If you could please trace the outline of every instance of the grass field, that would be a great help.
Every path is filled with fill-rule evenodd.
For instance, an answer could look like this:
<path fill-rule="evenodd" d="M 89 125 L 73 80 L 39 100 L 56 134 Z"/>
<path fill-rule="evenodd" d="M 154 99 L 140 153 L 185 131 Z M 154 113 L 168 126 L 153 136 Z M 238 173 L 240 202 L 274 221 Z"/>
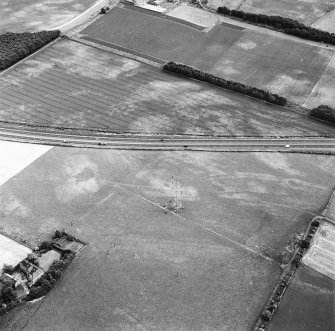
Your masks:
<path fill-rule="evenodd" d="M 152 56 L 166 61 L 171 60 L 188 64 L 222 77 L 274 92 L 282 95 L 290 100 L 300 104 L 304 103 L 323 74 L 328 64 L 334 55 L 334 51 L 291 40 L 236 27 L 219 24 L 207 32 L 200 31 L 188 26 L 153 15 L 149 12 L 135 10 L 128 6 L 115 8 L 109 13 L 82 31 L 83 34 L 95 39 L 98 43 L 102 40 L 125 47 L 131 50 Z M 192 10 L 198 13 L 199 9 L 181 6 L 176 11 L 188 11 Z M 327 86 L 331 88 L 331 82 Z"/>
<path fill-rule="evenodd" d="M 250 329 L 280 274 L 278 255 L 291 233 L 303 231 L 309 219 L 323 208 L 329 197 L 334 181 L 335 158 L 312 155 L 252 153 L 246 155 L 231 153 L 149 152 L 110 151 L 54 148 L 17 176 L 15 181 L 8 182 L 0 188 L 0 207 L 3 212 L 1 227 L 8 232 L 19 230 L 32 244 L 37 244 L 57 229 L 63 229 L 90 244 L 70 267 L 61 282 L 30 320 L 26 330 L 62 330 L 66 329 L 95 330 L 107 329 L 114 330 L 155 329 L 163 330 Z M 181 200 L 184 208 L 178 216 L 166 208 L 174 195 L 171 185 L 172 175 L 181 179 Z M 17 209 L 9 209 L 15 202 Z"/>
<path fill-rule="evenodd" d="M 37 56 L 26 61 L 21 65 L 0 78 L 0 120 L 48 125 L 67 126 L 81 128 L 98 128 L 120 132 L 197 133 L 231 135 L 316 135 L 334 133 L 334 128 L 284 109 L 261 102 L 208 85 L 189 80 L 165 73 L 155 68 L 75 42 L 64 40 L 45 50 Z"/>
<path fill-rule="evenodd" d="M 334 310 L 335 300 L 335 282 L 319 273 L 305 266 L 301 266 L 291 282 L 277 311 L 274 316 L 274 318 L 270 324 L 269 331 L 295 330 L 296 331 L 313 331 L 317 330 L 328 331 L 332 331 L 335 324 L 335 314 Z"/>
<path fill-rule="evenodd" d="M 0 33 L 9 32 L 14 32 L 35 31 L 52 28 L 63 24 L 69 21 L 98 1 L 96 0 L 82 0 L 79 2 L 72 0 L 63 0 L 59 1 L 55 0 L 0 0 Z"/>

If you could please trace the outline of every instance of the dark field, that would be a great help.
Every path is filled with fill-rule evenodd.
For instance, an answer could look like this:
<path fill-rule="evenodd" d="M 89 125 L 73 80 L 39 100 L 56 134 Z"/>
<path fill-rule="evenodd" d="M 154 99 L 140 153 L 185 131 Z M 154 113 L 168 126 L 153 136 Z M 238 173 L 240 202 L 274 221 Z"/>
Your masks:
<path fill-rule="evenodd" d="M 162 60 L 180 62 L 199 68 L 221 77 L 274 92 L 283 96 L 296 103 L 303 104 L 324 72 L 333 55 L 334 51 L 314 46 L 253 31 L 247 29 L 243 30 L 221 24 L 217 25 L 208 32 L 200 31 L 188 26 L 153 15 L 149 12 L 137 11 L 128 6 L 123 8 L 117 7 L 80 33 L 96 40 L 96 42 L 105 41 L 127 48 L 131 51 L 142 53 Z"/>
<path fill-rule="evenodd" d="M 301 266 L 291 282 L 287 291 L 269 327 L 269 331 L 280 331 L 284 330 L 305 331 L 316 331 L 314 330 L 330 331 L 334 330 L 335 320 L 335 282 L 331 279 L 305 266 Z"/>
<path fill-rule="evenodd" d="M 62 281 L 46 299 L 29 322 L 26 330 L 146 330 L 250 330 L 281 272 L 277 261 L 280 250 L 290 235 L 304 230 L 310 218 L 324 206 L 333 190 L 335 162 L 333 157 L 310 155 L 264 153 L 236 154 L 232 153 L 136 152 L 54 148 L 0 188 L 0 207 L 2 211 L 1 230 L 23 236 L 33 244 L 41 241 L 56 229 L 63 229 L 90 244 L 66 273 Z M 181 180 L 181 200 L 184 208 L 179 215 L 169 212 L 166 207 L 174 196 L 171 184 L 173 175 Z"/>
<path fill-rule="evenodd" d="M 34 57 L 26 61 L 0 78 L 0 120 L 36 124 L 83 128 L 103 129 L 118 132 L 205 134 L 217 134 L 231 136 L 292 136 L 334 134 L 334 128 L 285 109 L 251 99 L 244 96 L 211 86 L 171 75 L 144 64 L 71 41 L 63 40 Z"/>

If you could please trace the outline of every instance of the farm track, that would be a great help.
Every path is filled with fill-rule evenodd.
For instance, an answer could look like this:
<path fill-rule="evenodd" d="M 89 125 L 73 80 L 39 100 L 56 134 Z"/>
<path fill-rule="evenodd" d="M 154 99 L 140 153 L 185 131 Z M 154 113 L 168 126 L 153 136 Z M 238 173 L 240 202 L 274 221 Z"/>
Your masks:
<path fill-rule="evenodd" d="M 145 136 L 143 135 L 110 135 L 102 134 L 88 135 L 41 132 L 32 130 L 16 129 L 6 129 L 2 128 L 0 131 L 0 136 L 2 140 L 17 141 L 22 142 L 53 145 L 114 149 L 162 150 L 194 150 L 217 151 L 297 151 L 335 153 L 335 138 L 250 138 L 252 137 L 242 138 L 210 137 L 156 135 Z"/>

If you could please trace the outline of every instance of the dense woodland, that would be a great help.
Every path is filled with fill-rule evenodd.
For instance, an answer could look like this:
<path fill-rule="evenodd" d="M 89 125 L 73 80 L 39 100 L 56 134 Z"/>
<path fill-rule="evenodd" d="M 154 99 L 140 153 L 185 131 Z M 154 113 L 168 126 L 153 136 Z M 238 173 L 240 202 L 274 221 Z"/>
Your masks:
<path fill-rule="evenodd" d="M 332 108 L 326 105 L 321 105 L 316 108 L 314 108 L 310 111 L 309 116 L 327 121 L 335 124 L 335 109 Z"/>
<path fill-rule="evenodd" d="M 8 32 L 4 34 L 0 35 L 0 70 L 3 70 L 7 68 L 45 45 L 56 38 L 60 35 L 60 31 L 56 30 L 57 31 L 44 31 L 32 33 L 28 32 L 20 33 L 14 33 Z"/>

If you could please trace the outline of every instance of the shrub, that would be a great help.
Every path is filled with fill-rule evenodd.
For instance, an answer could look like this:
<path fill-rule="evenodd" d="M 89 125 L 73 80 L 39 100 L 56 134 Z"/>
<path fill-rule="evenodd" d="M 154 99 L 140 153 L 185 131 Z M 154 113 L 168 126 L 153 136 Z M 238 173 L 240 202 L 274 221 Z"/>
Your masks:
<path fill-rule="evenodd" d="M 2 267 L 2 272 L 9 274 L 11 274 L 13 271 L 13 267 L 12 265 L 4 264 L 3 269 Z"/>
<path fill-rule="evenodd" d="M 292 265 L 297 268 L 298 266 L 299 268 L 300 263 L 300 259 L 301 261 L 300 257 L 296 256 L 292 261 Z"/>
<path fill-rule="evenodd" d="M 304 239 L 303 241 L 302 239 L 300 246 L 302 247 L 300 248 L 307 249 L 308 249 L 310 245 L 310 242 L 308 240 Z"/>
<path fill-rule="evenodd" d="M 335 123 L 335 109 L 332 108 L 326 105 L 321 105 L 316 108 L 314 108 L 309 112 L 309 116 L 315 118 L 321 119 L 332 123 Z"/>
<path fill-rule="evenodd" d="M 43 250 L 47 251 L 51 249 L 52 247 L 51 243 L 47 241 L 44 241 L 40 244 L 39 249 L 39 250 Z"/>
<path fill-rule="evenodd" d="M 2 298 L 3 302 L 7 304 L 8 303 L 15 299 L 16 296 L 15 295 L 14 288 L 13 290 L 12 286 L 5 286 L 2 290 Z"/>
<path fill-rule="evenodd" d="M 252 13 L 235 10 L 231 10 L 226 7 L 219 7 L 218 12 L 222 14 L 243 19 L 250 22 L 264 24 L 282 32 L 302 38 L 316 41 L 323 42 L 335 45 L 335 34 L 329 32 L 306 26 L 302 23 L 296 20 L 280 16 L 272 16 L 261 14 Z"/>
<path fill-rule="evenodd" d="M 223 79 L 189 66 L 183 64 L 179 64 L 174 62 L 169 62 L 164 65 L 163 70 L 176 73 L 181 75 L 187 77 L 203 81 L 214 85 L 220 87 L 224 88 L 241 93 L 275 104 L 283 106 L 288 101 L 284 98 L 266 91 L 253 87 L 248 86 L 241 83 L 227 80 Z"/>
<path fill-rule="evenodd" d="M 106 14 L 107 12 L 105 8 L 103 8 L 105 7 L 101 8 L 100 14 Z"/>
<path fill-rule="evenodd" d="M 319 227 L 320 223 L 318 220 L 313 220 L 311 224 L 313 227 Z"/>
<path fill-rule="evenodd" d="M 5 69 L 32 53 L 56 38 L 60 35 L 60 31 L 56 30 L 57 31 L 44 31 L 32 33 L 27 32 L 21 33 L 12 33 L 8 32 L 4 34 L 0 35 L 0 70 Z"/>
<path fill-rule="evenodd" d="M 265 310 L 261 315 L 261 318 L 265 321 L 267 322 L 270 321 L 271 317 L 271 312 L 269 310 Z"/>
<path fill-rule="evenodd" d="M 26 259 L 27 261 L 37 266 L 39 266 L 38 256 L 36 254 L 32 253 L 28 254 L 28 255 Z"/>
<path fill-rule="evenodd" d="M 30 292 L 27 298 L 29 299 L 27 300 L 33 300 L 38 298 L 44 295 L 44 291 L 42 287 L 43 286 L 33 286 L 30 290 Z"/>
<path fill-rule="evenodd" d="M 57 239 L 62 237 L 64 233 L 57 230 L 56 230 L 54 235 L 53 238 L 53 239 Z"/>

